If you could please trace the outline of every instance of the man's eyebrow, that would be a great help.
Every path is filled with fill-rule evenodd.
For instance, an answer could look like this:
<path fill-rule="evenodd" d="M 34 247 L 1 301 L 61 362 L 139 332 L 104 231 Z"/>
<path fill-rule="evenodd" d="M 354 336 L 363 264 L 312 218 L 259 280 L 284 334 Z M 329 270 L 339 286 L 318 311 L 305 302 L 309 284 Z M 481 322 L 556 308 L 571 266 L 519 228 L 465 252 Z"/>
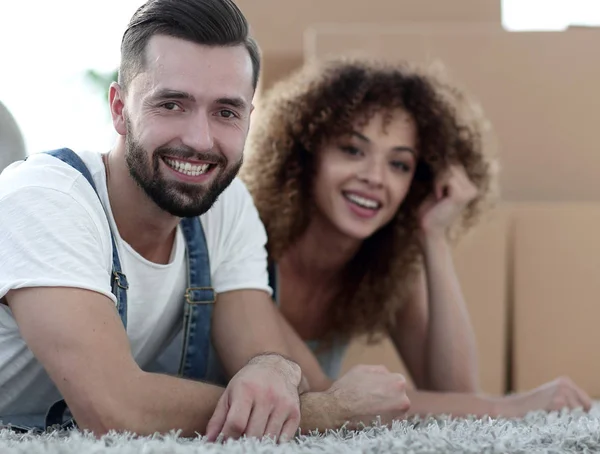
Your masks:
<path fill-rule="evenodd" d="M 182 91 L 170 89 L 161 89 L 152 95 L 152 98 L 160 100 L 163 99 L 175 99 L 188 100 L 192 102 L 196 101 L 195 97 L 189 93 Z"/>
<path fill-rule="evenodd" d="M 244 100 L 242 98 L 236 97 L 223 97 L 216 100 L 217 105 L 218 104 L 230 106 L 235 108 L 244 110 L 248 107 L 248 103 Z"/>
<path fill-rule="evenodd" d="M 152 98 L 157 100 L 168 99 L 174 99 L 187 100 L 191 102 L 196 102 L 196 98 L 190 93 L 183 91 L 171 89 L 161 89 L 152 95 Z M 214 102 L 217 104 L 229 106 L 243 110 L 248 108 L 248 103 L 240 97 L 221 97 Z"/>

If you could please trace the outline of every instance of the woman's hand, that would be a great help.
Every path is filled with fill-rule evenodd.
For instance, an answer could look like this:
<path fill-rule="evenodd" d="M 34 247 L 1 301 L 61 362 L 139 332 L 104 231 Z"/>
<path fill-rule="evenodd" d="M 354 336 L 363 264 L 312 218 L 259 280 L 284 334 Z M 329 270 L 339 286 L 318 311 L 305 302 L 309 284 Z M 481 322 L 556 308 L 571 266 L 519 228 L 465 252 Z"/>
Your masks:
<path fill-rule="evenodd" d="M 439 174 L 434 183 L 434 191 L 422 204 L 419 211 L 420 226 L 423 240 L 432 237 L 444 237 L 447 230 L 458 217 L 464 209 L 477 195 L 478 191 L 474 184 L 470 181 L 463 167 L 458 165 L 454 165 L 449 167 L 446 171 Z"/>
<path fill-rule="evenodd" d="M 563 409 L 571 410 L 580 408 L 587 412 L 591 409 L 592 401 L 588 394 L 580 388 L 571 380 L 565 377 L 561 377 L 532 390 L 499 398 L 496 402 L 496 408 L 495 415 L 503 417 L 523 417 L 528 413 L 534 411 L 559 411 Z"/>

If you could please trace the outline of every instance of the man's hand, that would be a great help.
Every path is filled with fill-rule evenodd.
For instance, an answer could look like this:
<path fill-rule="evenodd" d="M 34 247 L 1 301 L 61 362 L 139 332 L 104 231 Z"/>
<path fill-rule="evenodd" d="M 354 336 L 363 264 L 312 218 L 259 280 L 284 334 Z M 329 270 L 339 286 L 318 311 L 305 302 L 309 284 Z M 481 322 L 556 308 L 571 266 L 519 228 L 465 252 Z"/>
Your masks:
<path fill-rule="evenodd" d="M 304 383 L 300 368 L 297 364 L 277 354 L 263 354 L 255 357 L 232 378 L 226 390 L 221 397 L 207 428 L 208 441 L 215 441 L 221 432 L 225 438 L 238 438 L 243 435 L 260 438 L 265 435 L 282 442 L 292 439 L 299 426 L 301 414 L 299 394 L 303 392 Z"/>
<path fill-rule="evenodd" d="M 354 367 L 335 382 L 327 392 L 334 397 L 337 408 L 341 410 L 341 419 L 349 422 L 352 429 L 362 423 L 369 426 L 377 417 L 381 417 L 382 423 L 386 424 L 396 419 L 403 418 L 410 407 L 410 402 L 406 394 L 406 378 L 400 374 L 390 372 L 383 366 L 358 365 Z"/>

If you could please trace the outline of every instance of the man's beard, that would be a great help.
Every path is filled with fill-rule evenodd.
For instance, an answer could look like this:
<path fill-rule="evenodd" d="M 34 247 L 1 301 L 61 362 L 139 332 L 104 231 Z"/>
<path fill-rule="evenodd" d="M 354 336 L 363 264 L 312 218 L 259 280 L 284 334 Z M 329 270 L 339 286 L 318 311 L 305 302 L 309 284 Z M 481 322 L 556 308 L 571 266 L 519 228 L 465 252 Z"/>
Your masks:
<path fill-rule="evenodd" d="M 242 158 L 236 163 L 228 168 L 228 160 L 219 154 L 205 153 L 196 152 L 189 147 L 183 146 L 174 148 L 168 147 L 159 147 L 152 154 L 151 162 L 147 153 L 140 144 L 131 137 L 131 131 L 126 135 L 126 151 L 125 156 L 130 175 L 158 207 L 174 216 L 183 218 L 201 215 L 210 209 L 216 201 L 218 197 L 231 183 L 236 176 L 243 162 Z M 164 156 L 185 159 L 192 158 L 205 161 L 217 166 L 212 172 L 219 172 L 208 187 L 176 181 L 168 180 L 161 176 L 160 167 L 160 162 Z"/>

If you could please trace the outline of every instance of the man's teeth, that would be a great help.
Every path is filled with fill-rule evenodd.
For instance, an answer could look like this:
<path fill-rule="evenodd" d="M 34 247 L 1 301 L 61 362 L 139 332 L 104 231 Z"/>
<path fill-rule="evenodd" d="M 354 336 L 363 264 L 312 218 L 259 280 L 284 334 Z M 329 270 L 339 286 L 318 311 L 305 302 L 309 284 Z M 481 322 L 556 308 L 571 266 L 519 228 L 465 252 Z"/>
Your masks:
<path fill-rule="evenodd" d="M 345 197 L 354 203 L 362 207 L 372 209 L 378 209 L 380 205 L 379 202 L 356 195 L 357 194 L 345 193 Z"/>
<path fill-rule="evenodd" d="M 183 162 L 172 159 L 166 158 L 164 160 L 170 167 L 179 172 L 191 176 L 197 176 L 206 173 L 206 172 L 210 166 L 210 164 L 193 165 L 188 162 Z"/>

